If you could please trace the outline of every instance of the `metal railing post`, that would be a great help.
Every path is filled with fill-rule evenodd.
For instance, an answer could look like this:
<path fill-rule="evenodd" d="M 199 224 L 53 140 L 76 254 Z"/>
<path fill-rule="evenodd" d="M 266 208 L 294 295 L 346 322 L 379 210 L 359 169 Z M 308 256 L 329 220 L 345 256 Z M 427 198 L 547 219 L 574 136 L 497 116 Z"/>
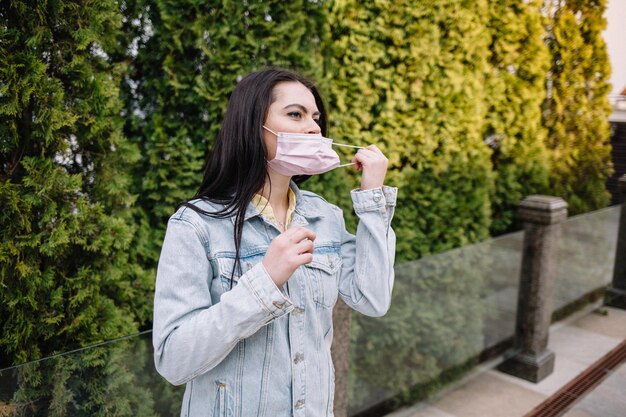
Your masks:
<path fill-rule="evenodd" d="M 505 353 L 505 361 L 497 368 L 503 372 L 537 383 L 552 373 L 554 366 L 554 353 L 547 349 L 552 310 L 557 249 L 560 238 L 562 220 L 567 219 L 567 204 L 562 198 L 534 195 L 525 198 L 519 205 L 519 216 L 524 225 L 524 240 L 518 299 L 515 339 L 513 348 Z"/>
<path fill-rule="evenodd" d="M 626 309 L 626 175 L 622 175 L 618 180 L 620 195 L 621 208 L 614 267 L 612 285 L 607 290 L 605 298 L 605 305 Z"/>

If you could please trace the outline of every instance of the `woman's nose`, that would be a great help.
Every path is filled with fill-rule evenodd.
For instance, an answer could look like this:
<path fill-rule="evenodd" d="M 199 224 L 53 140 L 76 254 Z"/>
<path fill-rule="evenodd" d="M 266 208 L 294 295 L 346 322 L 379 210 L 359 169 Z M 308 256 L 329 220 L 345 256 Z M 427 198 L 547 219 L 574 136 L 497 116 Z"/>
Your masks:
<path fill-rule="evenodd" d="M 310 119 L 308 124 L 306 133 L 311 134 L 319 134 L 321 133 L 321 129 L 317 122 L 313 119 Z"/>

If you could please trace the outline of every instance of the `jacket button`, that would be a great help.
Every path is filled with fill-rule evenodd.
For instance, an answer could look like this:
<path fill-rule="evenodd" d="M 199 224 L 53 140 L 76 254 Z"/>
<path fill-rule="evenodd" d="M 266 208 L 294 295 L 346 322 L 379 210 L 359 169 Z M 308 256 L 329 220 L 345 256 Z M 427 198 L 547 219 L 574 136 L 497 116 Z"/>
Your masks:
<path fill-rule="evenodd" d="M 295 307 L 293 311 L 294 314 L 300 314 L 304 312 L 304 308 L 300 307 Z"/>
<path fill-rule="evenodd" d="M 295 404 L 295 408 L 298 409 L 302 408 L 303 407 L 305 403 L 304 400 L 298 400 Z"/>
<path fill-rule="evenodd" d="M 273 305 L 278 308 L 281 309 L 284 307 L 285 303 L 281 303 L 277 301 L 273 301 Z"/>
<path fill-rule="evenodd" d="M 379 202 L 381 200 L 381 196 L 379 195 L 375 195 L 373 199 L 375 202 Z"/>
<path fill-rule="evenodd" d="M 296 364 L 304 360 L 304 358 L 303 354 L 296 354 L 294 358 L 294 363 Z"/>

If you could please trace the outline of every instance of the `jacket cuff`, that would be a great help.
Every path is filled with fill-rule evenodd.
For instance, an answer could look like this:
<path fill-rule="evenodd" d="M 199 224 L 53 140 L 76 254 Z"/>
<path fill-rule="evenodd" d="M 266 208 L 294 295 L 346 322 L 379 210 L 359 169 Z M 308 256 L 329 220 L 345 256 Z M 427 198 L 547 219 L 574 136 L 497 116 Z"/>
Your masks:
<path fill-rule="evenodd" d="M 396 206 L 397 195 L 398 189 L 397 187 L 383 186 L 382 189 L 385 198 L 386 204 L 387 207 L 392 206 L 392 207 Z"/>
<path fill-rule="evenodd" d="M 365 190 L 356 189 L 351 191 L 351 195 L 355 212 L 376 211 L 386 206 L 395 206 L 397 197 L 397 187 L 382 186 L 381 187 Z"/>
<path fill-rule="evenodd" d="M 273 318 L 277 318 L 289 313 L 294 309 L 292 301 L 281 292 L 275 284 L 269 275 L 261 262 L 260 262 L 242 276 L 239 282 L 248 287 L 261 307 L 270 314 Z"/>

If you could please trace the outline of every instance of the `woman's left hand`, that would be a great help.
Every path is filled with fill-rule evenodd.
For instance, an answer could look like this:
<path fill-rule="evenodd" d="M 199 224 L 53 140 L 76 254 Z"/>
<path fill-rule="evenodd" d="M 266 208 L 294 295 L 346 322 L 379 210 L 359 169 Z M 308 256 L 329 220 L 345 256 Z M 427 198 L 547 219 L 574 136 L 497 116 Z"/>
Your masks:
<path fill-rule="evenodd" d="M 360 189 L 363 190 L 378 188 L 383 186 L 388 164 L 388 160 L 380 150 L 374 145 L 369 145 L 368 147 L 360 149 L 353 158 L 351 162 L 355 163 L 356 170 L 362 170 L 361 182 Z"/>

